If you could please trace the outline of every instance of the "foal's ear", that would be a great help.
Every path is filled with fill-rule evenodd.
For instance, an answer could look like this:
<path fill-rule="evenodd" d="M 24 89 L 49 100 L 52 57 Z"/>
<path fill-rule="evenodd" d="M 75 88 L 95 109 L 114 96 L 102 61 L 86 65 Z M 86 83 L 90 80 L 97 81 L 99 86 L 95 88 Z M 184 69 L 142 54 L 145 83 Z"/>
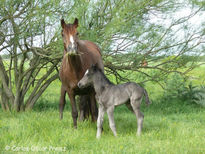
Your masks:
<path fill-rule="evenodd" d="M 98 68 L 97 63 L 92 67 L 94 67 L 94 71 L 97 71 Z"/>
<path fill-rule="evenodd" d="M 76 17 L 73 24 L 77 29 L 78 25 L 78 19 Z"/>
<path fill-rule="evenodd" d="M 65 24 L 66 24 L 64 20 L 65 19 L 61 19 L 61 27 L 64 28 Z"/>
<path fill-rule="evenodd" d="M 96 64 L 92 64 L 91 69 L 94 71 L 96 71 L 98 67 L 97 64 L 96 62 Z"/>

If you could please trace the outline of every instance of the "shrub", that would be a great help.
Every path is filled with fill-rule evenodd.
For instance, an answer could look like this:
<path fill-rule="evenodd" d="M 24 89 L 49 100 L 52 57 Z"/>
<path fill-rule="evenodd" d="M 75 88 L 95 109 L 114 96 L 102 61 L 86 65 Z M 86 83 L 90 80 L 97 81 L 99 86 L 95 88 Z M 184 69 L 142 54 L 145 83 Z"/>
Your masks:
<path fill-rule="evenodd" d="M 165 82 L 165 86 L 164 97 L 167 99 L 176 99 L 176 98 L 186 102 L 195 103 L 205 107 L 205 86 L 194 86 L 191 81 L 188 84 L 187 79 L 186 81 L 184 77 L 177 73 L 175 73 L 170 76 L 169 77 Z"/>
<path fill-rule="evenodd" d="M 205 107 L 205 86 L 194 86 L 191 84 L 190 83 L 188 87 L 184 92 L 184 94 L 183 94 L 185 98 L 187 98 L 192 102 L 200 105 Z"/>
<path fill-rule="evenodd" d="M 175 73 L 171 74 L 171 75 L 167 77 L 167 80 L 165 80 L 165 86 L 164 97 L 168 99 L 181 98 L 183 97 L 182 94 L 183 96 L 183 92 L 186 88 L 186 81 L 181 75 L 177 73 Z"/>

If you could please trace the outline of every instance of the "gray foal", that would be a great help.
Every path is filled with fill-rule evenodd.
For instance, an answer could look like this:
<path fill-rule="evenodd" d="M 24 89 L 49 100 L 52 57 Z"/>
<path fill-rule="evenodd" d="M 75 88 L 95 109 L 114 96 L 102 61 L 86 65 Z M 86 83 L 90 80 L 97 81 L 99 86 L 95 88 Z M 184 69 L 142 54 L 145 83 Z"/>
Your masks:
<path fill-rule="evenodd" d="M 107 112 L 109 120 L 109 125 L 111 129 L 114 134 L 114 136 L 117 136 L 116 130 L 113 113 L 114 113 L 114 107 L 123 104 L 127 103 L 126 104 L 128 108 L 133 110 L 137 118 L 137 122 L 138 126 L 137 135 L 140 135 L 142 130 L 144 116 L 142 112 L 140 112 L 140 105 L 143 97 L 145 94 L 145 101 L 148 106 L 150 103 L 148 95 L 145 89 L 141 87 L 137 84 L 133 82 L 124 83 L 124 84 L 115 85 L 109 81 L 102 71 L 96 66 L 92 66 L 91 68 L 86 71 L 84 76 L 78 83 L 78 87 L 81 88 L 85 87 L 89 85 L 93 85 L 96 93 L 96 100 L 98 101 L 99 105 L 98 117 L 97 122 L 97 133 L 96 138 L 100 138 L 101 135 L 104 116 L 105 111 Z"/>

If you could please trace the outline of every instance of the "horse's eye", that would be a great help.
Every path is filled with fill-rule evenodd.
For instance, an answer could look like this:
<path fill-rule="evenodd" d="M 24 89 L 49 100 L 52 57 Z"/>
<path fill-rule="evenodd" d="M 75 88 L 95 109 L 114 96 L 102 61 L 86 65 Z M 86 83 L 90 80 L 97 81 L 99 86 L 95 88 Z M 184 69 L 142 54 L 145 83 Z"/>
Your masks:
<path fill-rule="evenodd" d="M 77 31 L 76 35 L 78 36 L 79 34 Z"/>

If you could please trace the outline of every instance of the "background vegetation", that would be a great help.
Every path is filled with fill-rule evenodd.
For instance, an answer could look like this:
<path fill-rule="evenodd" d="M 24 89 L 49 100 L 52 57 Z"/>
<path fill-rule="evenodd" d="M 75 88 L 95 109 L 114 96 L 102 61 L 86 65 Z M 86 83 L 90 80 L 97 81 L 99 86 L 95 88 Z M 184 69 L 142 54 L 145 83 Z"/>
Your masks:
<path fill-rule="evenodd" d="M 203 153 L 205 145 L 204 131 L 205 127 L 204 113 L 205 99 L 205 69 L 204 65 L 205 21 L 204 13 L 205 5 L 204 1 L 191 0 L 187 1 L 157 0 L 76 0 L 63 1 L 59 0 L 1 0 L 0 5 L 0 58 L 0 147 L 0 151 L 26 151 L 26 146 L 29 151 L 53 151 L 65 151 L 75 153 L 83 152 L 96 153 Z M 95 140 L 96 124 L 86 121 L 79 124 L 78 130 L 73 130 L 68 99 L 65 111 L 65 118 L 60 122 L 58 118 L 58 105 L 60 89 L 60 82 L 58 78 L 58 71 L 63 52 L 63 46 L 61 36 L 60 20 L 63 18 L 71 24 L 76 16 L 79 20 L 79 38 L 94 41 L 101 48 L 106 72 L 110 79 L 116 83 L 124 82 L 128 80 L 138 82 L 148 90 L 153 104 L 148 108 L 142 103 L 142 110 L 145 115 L 144 131 L 142 137 L 136 137 L 136 120 L 134 115 L 123 106 L 116 109 L 115 114 L 115 119 L 119 136 L 114 138 L 109 128 L 107 117 L 104 126 L 104 130 L 101 140 Z M 26 112 L 15 112 L 29 110 L 34 109 Z"/>
<path fill-rule="evenodd" d="M 64 114 L 64 119 L 60 122 L 58 108 L 59 99 L 60 81 L 56 80 L 47 89 L 34 107 L 32 111 L 16 113 L 17 112 L 0 112 L 0 129 L 1 133 L 0 144 L 0 151 L 6 152 L 17 151 L 22 152 L 26 151 L 26 147 L 30 151 L 64 152 L 64 148 L 69 153 L 174 153 L 204 153 L 205 137 L 204 138 L 205 128 L 205 121 L 204 117 L 205 113 L 205 109 L 202 107 L 193 103 L 176 98 L 168 98 L 164 96 L 165 92 L 157 90 L 161 87 L 156 84 L 148 84 L 146 88 L 152 100 L 152 103 L 148 108 L 143 101 L 141 109 L 145 116 L 144 125 L 141 137 L 136 136 L 137 126 L 135 115 L 124 106 L 117 107 L 114 114 L 118 136 L 117 138 L 114 137 L 109 127 L 107 115 L 106 115 L 103 127 L 104 131 L 100 140 L 96 140 L 96 124 L 91 122 L 91 120 L 78 123 L 78 130 L 73 129 L 72 122 L 71 110 L 68 98 Z M 201 74 L 205 73 L 203 68 L 201 68 Z M 5 149 L 9 147 L 9 151 Z M 200 75 L 199 72 L 196 76 Z"/>
<path fill-rule="evenodd" d="M 179 2 L 163 0 L 141 0 L 137 1 L 133 0 L 104 0 L 95 1 L 87 0 L 69 1 L 53 0 L 35 1 L 31 0 L 27 1 L 23 0 L 2 0 L 0 4 L 1 9 L 0 14 L 0 33 L 1 37 L 0 42 L 0 52 L 1 100 L 1 105 L 3 110 L 14 110 L 18 111 L 32 108 L 39 98 L 49 85 L 53 81 L 58 78 L 58 73 L 59 63 L 62 57 L 63 49 L 62 40 L 60 34 L 60 21 L 63 17 L 68 22 L 72 23 L 74 18 L 79 18 L 80 24 L 79 30 L 80 38 L 90 40 L 98 44 L 101 48 L 106 69 L 107 74 L 114 74 L 116 82 L 131 80 L 131 76 L 134 78 L 140 78 L 139 82 L 144 83 L 150 81 L 158 83 L 163 88 L 165 87 L 164 82 L 168 77 L 170 73 L 177 73 L 185 77 L 187 73 L 200 65 L 204 65 L 204 62 L 198 63 L 204 54 L 204 10 L 204 3 L 196 1 L 181 1 Z M 46 68 L 48 70 L 41 75 L 42 69 Z M 9 59 L 6 61 L 2 59 L 3 55 Z M 123 71 L 129 71 L 129 75 Z"/>

